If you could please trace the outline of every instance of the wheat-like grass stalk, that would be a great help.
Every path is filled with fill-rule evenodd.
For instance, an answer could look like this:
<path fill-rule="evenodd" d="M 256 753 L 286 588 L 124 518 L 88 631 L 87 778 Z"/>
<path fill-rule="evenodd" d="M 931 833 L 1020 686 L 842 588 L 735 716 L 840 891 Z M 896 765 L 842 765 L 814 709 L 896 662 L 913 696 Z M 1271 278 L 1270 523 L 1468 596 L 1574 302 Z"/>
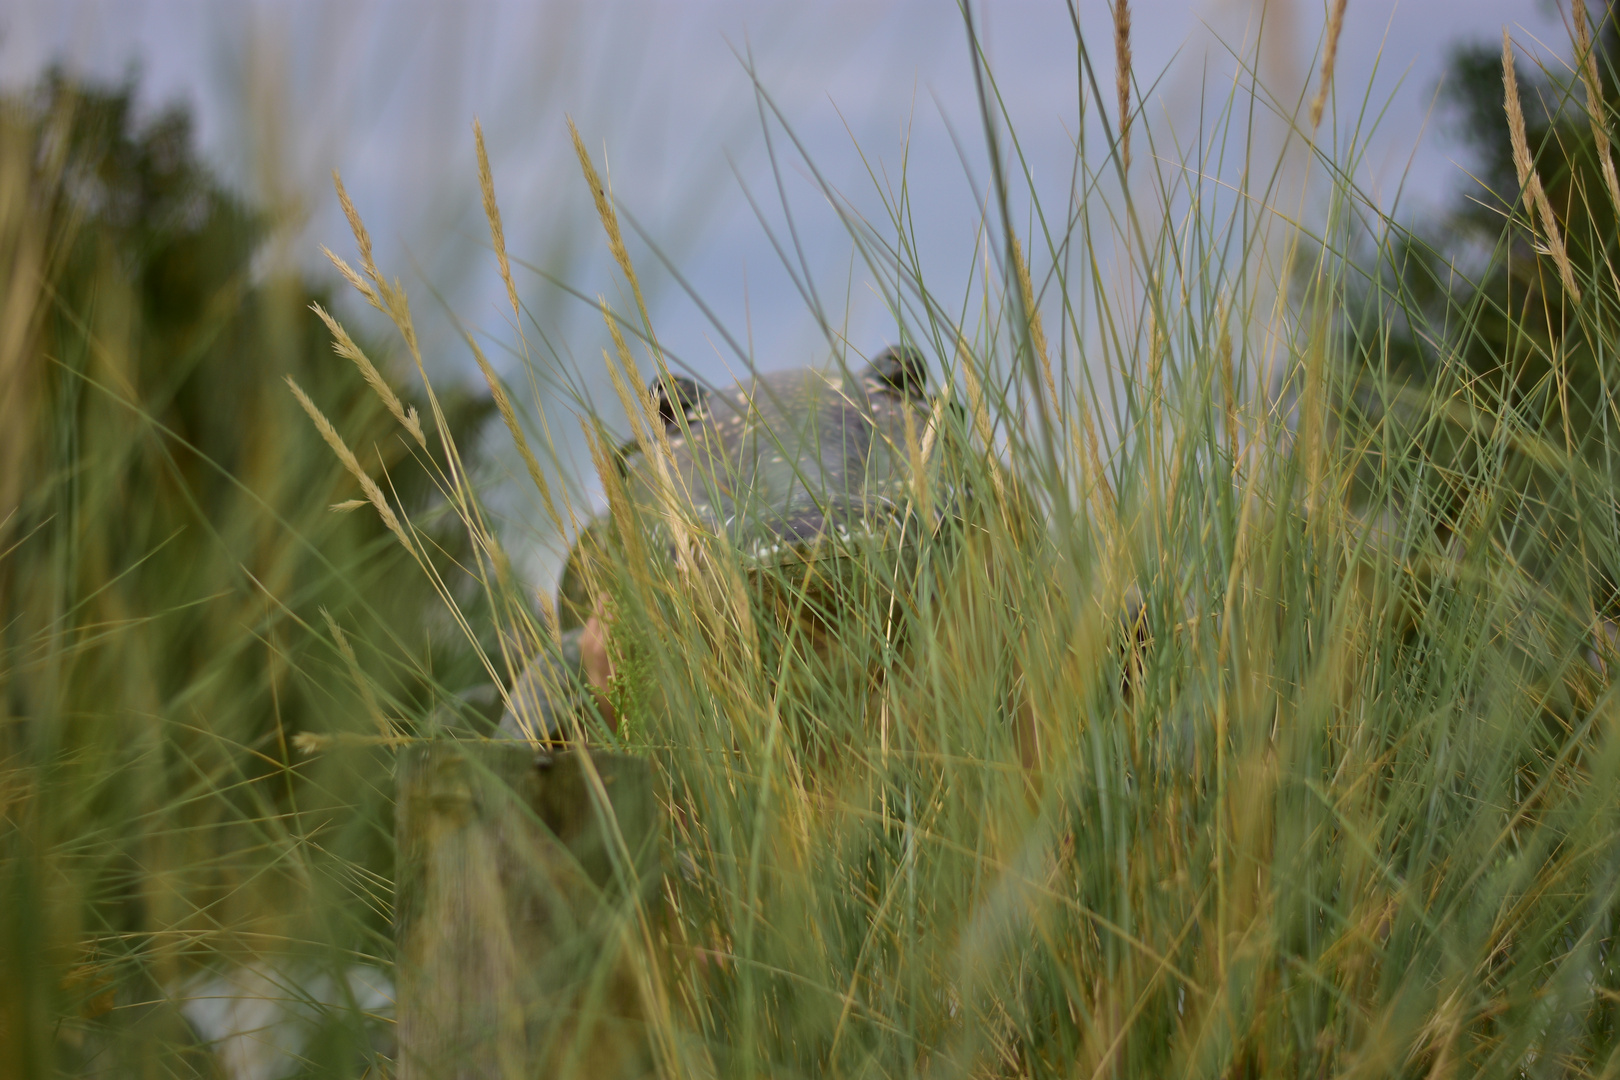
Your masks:
<path fill-rule="evenodd" d="M 903 415 L 903 441 L 909 469 L 909 482 L 917 507 L 918 518 L 925 522 L 932 521 L 932 500 L 927 478 L 927 459 L 922 439 L 919 435 L 913 413 L 908 410 Z"/>
<path fill-rule="evenodd" d="M 1092 490 L 1100 501 L 1106 518 L 1112 519 L 1117 502 L 1105 467 L 1095 420 L 1091 409 L 1082 401 L 1077 407 L 1080 413 L 1085 444 L 1082 459 L 1085 464 Z"/>
<path fill-rule="evenodd" d="M 604 348 L 603 360 L 612 385 L 631 424 L 634 442 L 642 448 L 644 457 L 654 465 L 653 487 L 661 515 L 669 526 L 674 543 L 677 566 L 684 571 L 689 566 L 690 534 L 679 508 L 669 467 L 667 434 L 648 393 L 637 377 L 633 361 L 604 300 L 601 304 L 617 346 L 618 358 Z"/>
<path fill-rule="evenodd" d="M 989 406 L 976 365 L 976 361 L 965 339 L 958 336 L 958 359 L 962 369 L 971 422 L 981 444 L 986 469 L 990 475 L 997 505 L 1006 508 L 1008 500 L 996 453 L 994 429 Z"/>
<path fill-rule="evenodd" d="M 514 317 L 514 323 L 527 359 L 528 343 L 523 328 L 521 307 L 511 269 L 504 236 L 504 231 L 481 124 L 474 120 L 475 142 L 483 207 L 490 230 L 498 267 Z M 567 531 L 551 490 L 542 472 L 522 426 L 518 423 L 508 395 L 485 358 L 469 336 L 477 360 L 502 417 L 523 459 L 527 470 L 540 495 L 548 516 L 560 536 Z M 550 444 L 549 426 L 543 406 L 538 411 L 543 435 Z"/>
<path fill-rule="evenodd" d="M 426 450 L 426 440 L 415 407 L 407 408 L 373 363 L 358 346 L 343 326 L 317 302 L 310 307 L 327 326 L 334 339 L 333 350 L 339 355 L 353 361 L 365 380 L 401 426 L 405 428 L 422 448 Z"/>
<path fill-rule="evenodd" d="M 1239 459 L 1239 425 L 1236 377 L 1233 337 L 1230 324 L 1231 305 L 1223 299 L 1218 308 L 1217 362 L 1215 367 L 1221 381 L 1220 394 L 1226 446 L 1231 458 L 1235 480 Z"/>
<path fill-rule="evenodd" d="M 355 239 L 360 256 L 362 269 L 370 279 L 380 287 L 384 286 L 384 280 L 378 271 L 373 258 L 373 248 L 371 239 L 362 219 L 348 194 L 338 171 L 334 168 L 332 175 L 335 191 L 348 224 Z"/>
<path fill-rule="evenodd" d="M 319 248 L 349 285 L 365 297 L 370 304 L 379 310 L 385 310 L 383 302 L 371 284 L 350 266 L 348 262 L 334 252 L 323 243 Z"/>
<path fill-rule="evenodd" d="M 680 509 L 670 468 L 671 450 L 668 433 L 616 319 L 605 298 L 599 297 L 599 306 L 618 359 L 604 350 L 604 361 L 613 386 L 640 445 L 655 468 L 656 497 L 675 544 L 677 566 L 683 573 L 690 568 L 691 535 Z M 649 312 L 612 203 L 572 118 L 567 121 L 571 138 L 584 177 L 591 192 L 597 214 L 607 236 L 611 255 L 631 286 L 644 333 L 651 344 L 654 364 L 659 379 L 669 378 L 668 368 L 654 337 Z"/>
<path fill-rule="evenodd" d="M 1116 85 L 1120 130 L 1120 150 L 1122 170 L 1128 175 L 1131 163 L 1131 131 L 1132 123 L 1131 100 L 1132 67 L 1131 26 L 1131 14 L 1128 0 L 1114 0 L 1114 35 L 1116 59 Z"/>
<path fill-rule="evenodd" d="M 387 315 L 404 342 L 420 377 L 446 456 L 446 463 L 451 472 L 453 488 L 464 498 L 467 486 L 460 455 L 449 430 L 440 402 L 425 368 L 407 294 L 398 280 L 390 283 L 382 276 L 373 259 L 371 237 L 335 169 L 332 175 L 336 193 L 359 250 L 364 277 L 324 245 L 322 250 L 344 278 L 364 296 L 373 307 Z"/>
<path fill-rule="evenodd" d="M 386 740 L 397 738 L 401 733 L 393 722 L 382 712 L 371 682 L 361 668 L 355 651 L 347 636 L 326 607 L 322 606 L 319 610 L 338 649 L 343 658 L 367 712 L 377 727 L 379 735 Z"/>
<path fill-rule="evenodd" d="M 517 416 L 509 394 L 472 334 L 467 333 L 465 339 L 485 380 L 502 421 L 512 436 L 532 483 L 538 492 L 550 519 L 560 535 L 564 532 L 563 522 L 552 493 L 551 487 L 542 470 Z"/>
<path fill-rule="evenodd" d="M 1033 290 L 1030 269 L 1018 237 L 1014 234 L 1011 238 L 1019 287 L 1025 314 L 1028 321 L 1031 344 L 1041 365 L 1043 375 L 1053 409 L 1060 409 L 1062 403 L 1059 398 L 1049 354 L 1048 344 L 1041 317 Z"/>
<path fill-rule="evenodd" d="M 472 481 L 425 366 L 408 296 L 400 281 L 387 282 L 374 263 L 370 237 L 337 172 L 333 171 L 334 186 L 360 253 L 364 279 L 328 250 L 326 254 L 343 275 L 374 306 L 389 318 L 406 346 L 422 384 L 443 451 L 443 461 L 434 463 L 440 486 L 466 527 L 469 537 L 499 573 L 507 563 L 498 542 L 486 521 Z M 408 541 L 405 528 L 395 518 L 395 532 L 434 579 L 435 589 L 448 596 L 448 590 L 433 568 Z M 479 572 L 482 576 L 486 565 L 480 561 Z M 381 489 L 371 500 L 376 504 Z"/>
<path fill-rule="evenodd" d="M 1318 90 L 1310 105 L 1310 123 L 1313 131 L 1319 127 L 1333 78 L 1347 0 L 1334 0 L 1327 27 L 1325 45 Z"/>
<path fill-rule="evenodd" d="M 656 407 L 643 390 L 644 383 L 639 369 L 610 307 L 605 298 L 598 294 L 598 306 L 614 347 L 612 353 L 603 349 L 604 363 L 627 419 L 631 426 L 633 439 L 648 450 L 652 449 L 652 432 L 662 427 Z"/>
<path fill-rule="evenodd" d="M 650 331 L 651 324 L 643 293 L 623 239 L 617 216 L 604 184 L 597 172 L 575 124 L 570 117 L 568 124 L 569 132 L 583 174 L 590 189 L 597 214 L 607 234 L 612 256 L 631 286 L 643 327 Z"/>
<path fill-rule="evenodd" d="M 432 462 L 438 485 L 467 530 L 468 537 L 482 557 L 475 565 L 479 583 L 488 591 L 487 572 L 492 566 L 504 607 L 517 633 L 532 636 L 532 622 L 526 609 L 511 603 L 506 588 L 510 580 L 510 561 L 489 525 L 424 363 L 406 292 L 398 281 L 385 281 L 374 262 L 370 237 L 338 174 L 334 173 L 334 184 L 360 252 L 363 276 L 330 251 L 326 254 L 347 281 L 389 318 L 405 343 L 421 379 L 444 452 L 443 462 Z M 474 341 L 469 340 L 504 422 L 513 433 L 530 474 L 542 496 L 555 527 L 562 532 L 561 518 L 533 453 L 523 435 L 508 395 Z M 436 591 L 446 600 L 453 618 L 474 642 L 476 638 L 438 569 L 411 543 L 406 526 L 389 512 L 383 517 L 428 575 Z M 369 499 L 383 511 L 389 504 L 375 484 L 358 472 Z M 346 451 L 328 422 L 321 432 L 343 459 Z M 479 647 L 477 657 L 494 682 L 500 680 L 489 656 Z M 501 634 L 500 651 L 510 669 L 512 634 Z M 306 396 L 297 391 L 304 406 L 314 419 L 320 415 Z M 493 184 L 486 184 L 487 210 L 492 209 Z M 343 462 L 353 473 L 358 468 L 351 452 Z M 486 153 L 481 160 L 483 179 L 489 178 Z M 507 266 L 508 297 L 516 300 Z M 498 207 L 492 227 L 499 230 Z"/>
<path fill-rule="evenodd" d="M 1505 26 L 1502 33 L 1502 56 L 1504 91 L 1504 103 L 1509 125 L 1512 154 L 1520 187 L 1541 221 L 1547 240 L 1547 248 L 1553 259 L 1565 288 L 1578 303 L 1582 294 L 1577 284 L 1559 225 L 1531 157 L 1528 145 L 1526 126 L 1519 95 L 1512 43 Z"/>
<path fill-rule="evenodd" d="M 484 136 L 480 122 L 475 119 L 473 126 L 480 187 L 484 211 L 490 228 L 492 245 L 500 272 L 515 319 L 521 321 L 521 309 L 511 270 L 504 237 L 504 231 L 496 197 Z"/>
<path fill-rule="evenodd" d="M 349 283 L 359 291 L 378 310 L 387 312 L 388 285 L 378 271 L 374 261 L 372 241 L 362 219 L 348 194 L 338 171 L 334 169 L 332 173 L 334 189 L 347 222 L 355 239 L 364 277 L 322 244 L 321 249 Z"/>
<path fill-rule="evenodd" d="M 360 465 L 356 457 L 331 423 L 292 376 L 288 374 L 285 381 L 299 403 L 345 468 L 357 479 L 368 499 L 376 509 L 383 522 L 407 550 L 415 555 L 417 550 L 379 485 Z"/>
<path fill-rule="evenodd" d="M 1585 0 L 1574 0 L 1572 7 L 1577 50 L 1586 96 L 1587 110 L 1602 173 L 1612 205 L 1620 213 L 1620 180 L 1616 173 L 1607 126 L 1607 110 L 1598 73 L 1594 43 Z"/>
<path fill-rule="evenodd" d="M 601 484 L 614 526 L 624 543 L 626 567 L 639 586 L 648 587 L 651 562 L 628 494 L 624 488 L 614 448 L 602 431 L 581 416 L 580 425 L 588 446 L 593 467 Z"/>

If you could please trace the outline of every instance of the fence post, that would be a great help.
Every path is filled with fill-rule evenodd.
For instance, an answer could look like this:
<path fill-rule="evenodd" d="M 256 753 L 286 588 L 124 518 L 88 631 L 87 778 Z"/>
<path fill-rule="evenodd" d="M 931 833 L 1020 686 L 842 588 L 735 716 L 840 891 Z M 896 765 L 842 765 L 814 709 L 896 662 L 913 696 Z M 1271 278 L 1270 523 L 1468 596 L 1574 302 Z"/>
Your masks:
<path fill-rule="evenodd" d="M 625 755 L 589 753 L 608 803 L 594 796 L 584 751 L 543 754 L 524 744 L 493 742 L 432 742 L 404 749 L 397 764 L 396 830 L 397 1077 L 401 1080 L 503 1080 L 541 1076 L 639 1077 L 651 1072 L 634 964 L 641 940 L 635 908 L 655 909 L 660 811 L 648 762 Z M 630 856 L 618 849 L 614 826 Z"/>

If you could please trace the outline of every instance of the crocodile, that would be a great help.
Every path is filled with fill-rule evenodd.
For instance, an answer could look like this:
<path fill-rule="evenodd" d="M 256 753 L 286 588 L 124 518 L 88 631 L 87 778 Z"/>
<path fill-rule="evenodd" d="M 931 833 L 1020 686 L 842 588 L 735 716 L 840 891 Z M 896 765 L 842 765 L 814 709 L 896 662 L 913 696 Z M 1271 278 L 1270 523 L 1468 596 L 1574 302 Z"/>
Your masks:
<path fill-rule="evenodd" d="M 912 457 L 932 450 L 945 414 L 944 401 L 929 391 L 925 359 L 915 347 L 885 348 L 861 370 L 802 368 L 756 376 L 725 389 L 706 389 L 691 379 L 665 375 L 650 386 L 668 448 L 660 469 L 648 448 L 631 442 L 619 450 L 618 467 L 627 502 L 639 508 L 660 553 L 674 560 L 679 554 L 661 507 L 678 491 L 681 521 L 728 544 L 747 572 L 759 580 L 782 575 L 813 562 L 857 568 L 879 556 L 891 567 L 915 548 L 924 528 L 936 528 L 962 497 L 943 484 L 929 504 L 932 521 L 924 521 L 916 504 Z M 612 726 L 614 719 L 603 692 L 608 670 L 602 619 L 590 596 L 582 566 L 586 544 L 604 545 L 614 526 L 605 513 L 584 528 L 567 561 L 556 599 L 562 640 L 543 649 L 514 682 L 497 733 L 503 737 L 559 741 L 569 729 L 568 715 L 595 707 Z M 829 621 L 839 616 L 831 610 L 818 613 Z"/>

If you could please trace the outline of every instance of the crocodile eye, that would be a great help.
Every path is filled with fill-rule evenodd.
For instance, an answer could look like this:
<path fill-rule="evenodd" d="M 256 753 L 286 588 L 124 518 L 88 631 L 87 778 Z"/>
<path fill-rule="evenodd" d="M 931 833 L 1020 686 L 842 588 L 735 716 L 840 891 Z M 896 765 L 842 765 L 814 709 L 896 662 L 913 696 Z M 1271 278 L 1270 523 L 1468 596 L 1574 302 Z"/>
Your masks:
<path fill-rule="evenodd" d="M 693 379 L 683 376 L 671 375 L 654 379 L 648 387 L 666 427 L 677 427 L 680 419 L 692 420 L 702 413 L 706 392 Z"/>
<path fill-rule="evenodd" d="M 925 358 L 919 349 L 909 346 L 892 346 L 885 349 L 872 359 L 866 373 L 866 381 L 875 388 L 881 387 L 905 396 L 921 395 L 927 387 L 927 370 Z"/>

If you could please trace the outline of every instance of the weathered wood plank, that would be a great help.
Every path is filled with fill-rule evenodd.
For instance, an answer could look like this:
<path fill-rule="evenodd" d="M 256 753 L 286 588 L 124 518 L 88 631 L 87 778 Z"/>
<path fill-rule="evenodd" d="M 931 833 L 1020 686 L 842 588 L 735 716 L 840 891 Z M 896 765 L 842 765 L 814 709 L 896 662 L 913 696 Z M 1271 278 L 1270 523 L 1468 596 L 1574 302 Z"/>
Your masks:
<path fill-rule="evenodd" d="M 396 899 L 398 1080 L 486 1080 L 544 1076 L 633 1077 L 651 1071 L 631 953 L 639 939 L 633 905 L 655 903 L 660 813 L 648 762 L 633 757 L 595 753 L 590 756 L 608 800 L 605 809 L 595 795 L 584 752 L 539 755 L 523 744 L 443 742 L 407 748 L 397 765 L 396 837 L 398 845 Z"/>

